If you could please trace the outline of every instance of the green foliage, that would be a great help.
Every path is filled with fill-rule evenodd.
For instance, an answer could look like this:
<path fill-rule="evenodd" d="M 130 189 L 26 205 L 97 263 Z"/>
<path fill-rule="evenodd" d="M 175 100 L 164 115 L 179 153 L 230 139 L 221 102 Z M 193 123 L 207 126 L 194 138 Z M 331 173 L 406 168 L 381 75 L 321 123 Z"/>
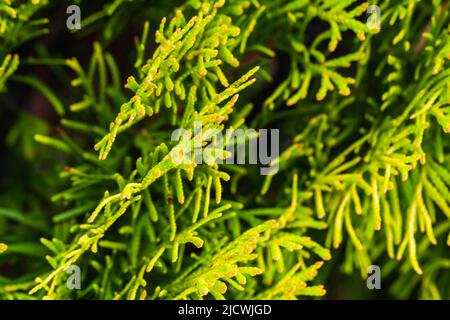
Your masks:
<path fill-rule="evenodd" d="M 15 48 L 24 43 L 49 31 L 41 26 L 48 24 L 48 19 L 32 19 L 32 16 L 41 8 L 47 5 L 47 0 L 31 0 L 15 4 L 20 1 L 2 0 L 0 2 L 0 94 L 4 89 L 6 80 L 15 72 L 18 67 L 19 61 L 19 56 L 11 53 Z"/>
<path fill-rule="evenodd" d="M 446 1 L 374 1 L 381 8 L 381 28 L 365 23 L 369 3 L 353 0 L 228 0 L 208 1 L 192 0 L 164 5 L 146 1 L 113 1 L 84 19 L 79 37 L 97 33 L 89 61 L 75 56 L 64 60 L 38 49 L 38 59 L 31 56 L 27 63 L 40 64 L 59 76 L 71 90 L 65 96 L 32 74 L 16 74 L 12 79 L 43 94 L 61 120 L 56 132 L 50 131 L 50 125 L 22 111 L 6 142 L 19 152 L 10 152 L 10 164 L 18 157 L 28 163 L 33 181 L 16 184 L 13 191 L 1 184 L 0 209 L 0 263 L 18 265 L 22 255 L 33 262 L 20 268 L 20 274 L 0 276 L 0 297 L 7 299 L 63 298 L 132 299 L 293 299 L 326 295 L 330 272 L 340 272 L 364 279 L 371 264 L 381 265 L 383 279 L 391 278 L 388 295 L 398 298 L 449 299 L 450 189 L 449 133 L 450 129 L 450 19 Z M 222 164 L 212 160 L 202 164 L 179 161 L 199 140 L 210 141 L 211 133 L 242 128 L 280 128 L 282 150 L 277 160 L 279 173 L 262 177 L 255 166 Z M 16 71 L 20 58 L 12 53 L 20 44 L 46 32 L 42 26 L 48 19 L 29 19 L 48 2 L 30 1 L 17 6 L 5 0 L 0 3 L 0 91 L 7 89 L 6 80 Z M 134 61 L 123 89 L 122 64 L 113 54 L 114 44 L 127 26 L 130 13 L 135 13 L 143 32 L 135 40 Z M 68 268 L 76 263 L 82 269 L 82 290 L 70 290 L 66 285 Z M 173 142 L 172 131 L 183 128 L 192 133 Z M 224 148 L 214 152 L 221 160 L 229 156 Z M 227 136 L 226 145 L 241 144 Z M 194 122 L 202 123 L 202 130 L 194 131 Z M 39 170 L 51 161 L 51 169 Z"/>

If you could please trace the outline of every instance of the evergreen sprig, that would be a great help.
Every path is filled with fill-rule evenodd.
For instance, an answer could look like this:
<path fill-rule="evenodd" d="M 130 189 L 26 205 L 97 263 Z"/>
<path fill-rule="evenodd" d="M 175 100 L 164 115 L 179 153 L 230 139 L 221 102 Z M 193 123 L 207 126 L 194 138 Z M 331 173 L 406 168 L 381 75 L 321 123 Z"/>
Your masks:
<path fill-rule="evenodd" d="M 0 297 L 8 299 L 63 298 L 133 299 L 294 299 L 306 296 L 325 296 L 330 268 L 352 274 L 358 271 L 364 279 L 371 264 L 381 265 L 384 278 L 393 277 L 389 292 L 393 297 L 448 298 L 450 227 L 450 167 L 448 134 L 450 130 L 450 20 L 447 1 L 375 1 L 371 3 L 353 0 L 226 0 L 211 1 L 189 0 L 169 12 L 161 5 L 154 38 L 151 31 L 154 18 L 148 22 L 150 4 L 145 1 L 110 1 L 84 20 L 80 38 L 104 26 L 103 37 L 94 43 L 89 62 L 75 57 L 64 60 L 50 56 L 30 61 L 52 67 L 56 74 L 72 74 L 71 91 L 66 97 L 32 75 L 22 74 L 14 50 L 22 43 L 44 32 L 45 19 L 29 20 L 37 9 L 45 9 L 47 2 L 29 1 L 17 7 L 5 0 L 0 5 L 0 56 L 0 91 L 7 89 L 7 77 L 29 86 L 47 98 L 61 119 L 56 133 L 23 115 L 9 134 L 10 145 L 18 141 L 19 132 L 38 131 L 34 138 L 40 149 L 59 157 L 42 182 L 52 201 L 35 199 L 27 213 L 24 199 L 13 202 L 7 195 L 0 198 L 0 233 L 0 261 L 16 255 L 36 256 L 20 277 L 0 277 Z M 190 152 L 200 140 L 204 151 L 212 133 L 249 128 L 281 128 L 281 154 L 271 162 L 280 168 L 276 175 L 260 176 L 254 166 L 229 165 L 218 161 L 228 157 L 226 146 L 248 143 L 227 138 L 223 149 L 216 149 L 210 160 L 198 165 Z M 114 42 L 129 22 L 118 22 L 138 11 L 143 34 L 135 39 L 135 57 L 132 74 L 122 87 L 121 69 L 112 52 Z M 70 290 L 66 284 L 68 268 L 76 263 L 82 270 L 83 290 Z M 25 137 L 21 147 L 26 159 L 47 162 L 48 156 L 31 148 Z M 374 20 L 366 24 L 368 4 L 380 6 L 380 26 Z M 191 132 L 174 141 L 171 133 L 179 128 Z M 201 131 L 195 131 L 195 123 L 202 123 Z M 20 184 L 17 193 L 27 193 Z M 25 188 L 40 189 L 32 184 Z"/>

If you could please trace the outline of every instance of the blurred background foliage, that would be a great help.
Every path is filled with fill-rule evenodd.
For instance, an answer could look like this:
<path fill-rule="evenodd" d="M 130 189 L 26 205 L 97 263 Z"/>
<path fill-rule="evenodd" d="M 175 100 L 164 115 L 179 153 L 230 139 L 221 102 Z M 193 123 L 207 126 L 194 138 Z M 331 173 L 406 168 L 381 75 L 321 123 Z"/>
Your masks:
<path fill-rule="evenodd" d="M 382 133 L 391 131 L 392 123 L 385 120 L 398 118 L 420 91 L 434 89 L 427 86 L 438 68 L 444 84 L 441 94 L 448 90 L 449 21 L 447 1 L 375 1 L 382 9 L 382 30 L 374 35 L 365 27 L 366 12 L 361 1 L 296 1 L 235 1 L 224 7 L 241 29 L 241 37 L 233 52 L 241 63 L 237 70 L 226 67 L 226 77 L 235 78 L 256 64 L 262 67 L 255 85 L 242 94 L 242 105 L 253 104 L 246 114 L 246 124 L 252 128 L 281 128 L 283 155 L 279 173 L 271 179 L 258 176 L 254 167 L 246 166 L 244 171 L 233 170 L 232 182 L 224 188 L 224 194 L 248 208 L 287 208 L 291 200 L 293 175 L 299 174 L 299 206 L 314 217 L 320 209 L 317 191 L 323 192 L 328 209 L 336 214 L 342 201 L 340 185 L 350 186 L 344 178 L 322 184 L 318 180 L 329 164 L 346 150 L 368 137 L 353 153 L 372 158 L 377 156 L 377 145 L 382 150 L 384 143 Z M 120 106 L 132 97 L 123 87 L 129 75 L 136 74 L 136 62 L 139 58 L 139 38 L 146 20 L 151 23 L 145 47 L 147 57 L 157 49 L 154 35 L 162 18 L 172 16 L 176 7 L 196 8 L 199 1 L 143 0 L 74 1 L 17 1 L 20 22 L 12 24 L 0 39 L 0 62 L 10 54 L 12 60 L 17 53 L 20 61 L 0 88 L 0 242 L 8 243 L 8 250 L 0 255 L 0 297 L 5 298 L 32 298 L 26 293 L 33 286 L 35 277 L 48 272 L 49 268 L 44 258 L 48 251 L 39 238 L 57 238 L 70 243 L 70 229 L 80 215 L 93 209 L 112 184 L 107 179 L 72 195 L 61 190 L 71 190 L 70 169 L 76 166 L 100 166 L 92 159 L 93 146 L 104 135 Z M 449 246 L 446 242 L 450 227 L 449 217 L 442 214 L 449 205 L 446 192 L 449 181 L 449 145 L 443 116 L 421 137 L 425 142 L 419 151 L 405 146 L 407 156 L 405 173 L 400 165 L 397 174 L 408 179 L 388 178 L 390 188 L 397 188 L 405 221 L 425 170 L 411 170 L 425 152 L 443 174 L 440 179 L 431 180 L 444 182 L 433 186 L 443 194 L 445 205 L 433 206 L 431 195 L 426 197 L 426 207 L 433 207 L 434 235 L 439 241 L 431 250 L 427 236 L 417 238 L 417 252 L 424 275 L 418 276 L 408 258 L 394 259 L 401 244 L 395 241 L 395 254 L 389 252 L 387 236 L 364 231 L 362 239 L 363 252 L 354 249 L 359 245 L 347 237 L 335 245 L 335 235 L 319 230 L 308 230 L 308 236 L 331 249 L 333 259 L 324 264 L 314 283 L 325 284 L 328 299 L 450 298 Z M 148 119 L 119 142 L 113 158 L 104 162 L 108 172 L 128 172 L 141 154 L 154 148 L 170 130 L 170 115 L 162 120 Z M 75 56 L 82 67 L 90 73 L 97 53 L 103 56 L 109 68 L 118 71 L 109 75 L 106 90 L 108 108 L 93 111 L 80 105 L 90 88 L 72 86 L 76 71 L 64 60 Z M 367 290 L 364 271 L 369 262 L 382 266 L 382 290 Z M 71 33 L 66 27 L 66 7 L 75 3 L 82 8 L 82 29 Z M 382 181 L 387 168 L 374 162 L 376 167 L 361 173 L 369 183 L 374 179 Z M 121 255 L 120 248 L 97 259 L 106 267 Z M 94 70 L 90 89 L 96 96 L 102 87 L 100 75 Z M 265 216 L 241 221 L 243 229 L 263 221 Z M 69 134 L 70 120 L 90 124 Z M 98 288 L 81 292 L 78 298 L 100 296 Z M 374 212 L 369 195 L 363 202 L 364 212 Z M 90 269 L 87 275 L 99 287 L 102 280 Z M 357 24 L 343 13 L 360 11 Z M 323 80 L 330 74 L 334 77 L 335 86 Z M 58 137 L 63 144 L 45 139 L 46 137 Z M 333 226 L 334 216 L 329 212 L 328 226 Z M 149 124 L 157 128 L 150 134 L 145 129 Z M 123 281 L 112 279 L 120 287 L 126 286 Z M 68 145 L 75 150 L 72 154 L 64 151 Z M 333 5 L 342 15 L 333 16 Z M 417 124 L 423 127 L 430 124 L 424 120 Z M 388 200 L 381 200 L 381 206 L 389 206 Z M 443 105 L 445 116 L 448 112 L 448 103 Z M 352 168 L 351 161 L 339 163 Z M 96 264 L 88 257 L 84 264 Z M 395 151 L 402 147 L 389 145 Z M 319 7 L 319 14 L 310 11 Z M 8 19 L 1 9 L 2 19 Z"/>

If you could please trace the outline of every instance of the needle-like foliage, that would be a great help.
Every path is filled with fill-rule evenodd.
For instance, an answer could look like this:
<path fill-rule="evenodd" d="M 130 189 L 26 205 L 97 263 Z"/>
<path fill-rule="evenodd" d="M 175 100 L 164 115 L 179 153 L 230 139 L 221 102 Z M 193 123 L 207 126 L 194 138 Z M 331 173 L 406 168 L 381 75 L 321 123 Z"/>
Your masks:
<path fill-rule="evenodd" d="M 15 50 L 44 32 L 48 18 L 30 18 L 47 12 L 47 1 L 0 1 L 0 90 L 5 96 L 10 84 L 21 85 L 46 97 L 60 123 L 52 131 L 50 124 L 23 111 L 5 139 L 12 150 L 5 163 L 11 165 L 18 157 L 27 164 L 29 181 L 9 186 L 11 177 L 0 186 L 0 297 L 8 299 L 62 298 L 131 299 L 295 299 L 307 296 L 324 296 L 332 273 L 342 272 L 358 279 L 364 289 L 369 265 L 380 265 L 391 298 L 449 298 L 450 192 L 450 23 L 448 1 L 413 0 L 364 2 L 355 0 L 192 0 L 162 4 L 145 1 L 106 1 L 103 7 L 83 18 L 78 42 L 92 34 L 99 35 L 89 51 L 91 58 L 54 54 L 37 45 L 36 56 L 29 54 L 22 65 Z M 245 129 L 280 128 L 280 154 L 272 161 L 279 169 L 275 175 L 261 176 L 258 166 L 222 163 L 229 155 L 227 147 L 250 142 L 231 139 L 227 133 Z M 122 79 L 123 63 L 114 53 L 133 15 L 143 33 L 135 38 L 126 77 Z M 197 163 L 193 149 L 205 152 L 213 132 L 225 133 L 225 144 L 203 163 Z M 37 64 L 61 80 L 65 89 L 59 89 L 26 71 Z M 81 267 L 82 289 L 76 290 L 67 285 L 71 265 Z M 18 274 L 3 273 L 2 264 L 20 266 Z M 380 11 L 379 21 L 368 13 L 375 5 Z M 173 138 L 173 132 L 179 128 L 190 133 Z M 21 265 L 23 255 L 33 263 Z"/>

